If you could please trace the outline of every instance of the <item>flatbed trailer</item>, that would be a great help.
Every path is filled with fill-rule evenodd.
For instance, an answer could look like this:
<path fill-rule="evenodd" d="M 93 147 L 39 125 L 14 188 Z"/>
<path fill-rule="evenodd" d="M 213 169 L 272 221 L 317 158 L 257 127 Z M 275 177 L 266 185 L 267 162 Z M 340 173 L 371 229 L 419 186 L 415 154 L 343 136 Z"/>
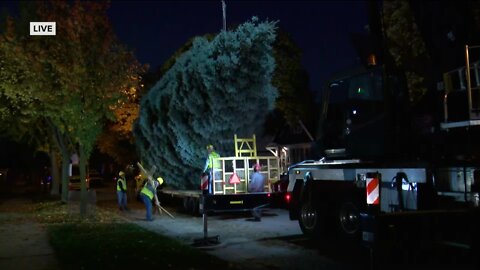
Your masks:
<path fill-rule="evenodd" d="M 205 206 L 202 205 L 202 192 L 195 190 L 179 190 L 168 189 L 160 191 L 161 195 L 172 198 L 176 198 L 183 201 L 183 209 L 189 213 L 194 215 L 198 215 L 202 213 L 203 209 L 207 209 L 207 212 L 212 213 L 219 213 L 244 212 L 249 211 L 255 207 L 269 205 L 272 194 L 269 192 L 249 193 L 239 194 L 216 194 L 218 195 L 208 194 L 205 195 Z"/>
<path fill-rule="evenodd" d="M 274 156 L 253 156 L 251 157 L 226 157 L 218 158 L 221 164 L 221 168 L 218 174 L 220 179 L 213 178 L 212 189 L 212 193 L 205 196 L 205 208 L 201 203 L 202 190 L 200 190 L 201 182 L 198 190 L 180 190 L 165 188 L 159 191 L 161 195 L 173 198 L 177 198 L 183 200 L 183 208 L 189 213 L 195 215 L 200 214 L 206 208 L 208 212 L 219 213 L 249 211 L 254 208 L 269 205 L 272 197 L 276 192 L 272 191 L 272 185 L 280 180 L 280 170 L 279 159 Z M 248 182 L 253 171 L 252 167 L 256 162 L 262 166 L 260 172 L 264 175 L 266 180 L 265 187 L 265 192 L 248 193 Z M 230 181 L 234 175 L 237 180 L 236 182 Z"/>

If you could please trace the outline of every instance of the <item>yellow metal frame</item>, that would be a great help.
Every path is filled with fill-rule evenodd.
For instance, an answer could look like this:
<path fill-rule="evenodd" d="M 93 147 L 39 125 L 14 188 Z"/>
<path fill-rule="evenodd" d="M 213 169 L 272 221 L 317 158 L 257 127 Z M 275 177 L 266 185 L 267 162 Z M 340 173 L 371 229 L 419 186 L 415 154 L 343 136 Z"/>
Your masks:
<path fill-rule="evenodd" d="M 256 163 L 261 164 L 261 173 L 266 177 L 265 191 L 270 192 L 272 191 L 272 185 L 280 179 L 280 172 L 281 174 L 279 159 L 273 156 L 266 156 L 262 157 L 225 157 L 219 158 L 221 165 L 221 179 L 216 179 L 213 175 L 213 194 L 241 194 L 248 193 L 248 182 L 253 171 L 252 167 Z M 233 173 L 236 173 L 240 179 L 240 184 L 231 184 L 228 182 Z"/>
<path fill-rule="evenodd" d="M 243 157 L 247 156 L 252 157 L 256 157 L 257 155 L 256 141 L 256 137 L 254 133 L 252 138 L 238 138 L 236 133 L 234 136 L 235 148 L 235 156 L 238 157 Z"/>
<path fill-rule="evenodd" d="M 260 173 L 264 175 L 266 179 L 265 187 L 265 191 L 270 192 L 272 191 L 272 185 L 280 179 L 281 168 L 280 165 L 279 158 L 275 156 L 257 156 L 256 137 L 254 133 L 252 138 L 239 138 L 235 133 L 234 137 L 235 147 L 235 157 L 224 157 L 218 158 L 221 164 L 221 169 L 220 171 L 221 179 L 216 179 L 215 173 L 212 174 L 213 182 L 213 194 L 241 194 L 248 193 L 248 184 L 251 174 L 253 174 L 253 165 L 257 163 L 261 165 Z M 240 183 L 236 184 L 231 184 L 228 182 L 230 178 L 235 172 L 240 179 Z"/>

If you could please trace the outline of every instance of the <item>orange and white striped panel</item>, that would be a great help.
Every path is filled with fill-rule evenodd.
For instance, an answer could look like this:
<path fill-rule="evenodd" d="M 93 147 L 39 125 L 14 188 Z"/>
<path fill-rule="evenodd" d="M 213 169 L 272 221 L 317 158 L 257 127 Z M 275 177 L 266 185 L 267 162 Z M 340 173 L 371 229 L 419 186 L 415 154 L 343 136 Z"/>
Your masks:
<path fill-rule="evenodd" d="M 367 199 L 367 204 L 371 204 L 378 205 L 379 203 L 379 179 L 378 177 L 374 177 L 372 178 L 366 178 L 367 186 L 366 185 Z"/>
<path fill-rule="evenodd" d="M 201 177 L 201 190 L 208 190 L 208 175 L 205 175 Z"/>

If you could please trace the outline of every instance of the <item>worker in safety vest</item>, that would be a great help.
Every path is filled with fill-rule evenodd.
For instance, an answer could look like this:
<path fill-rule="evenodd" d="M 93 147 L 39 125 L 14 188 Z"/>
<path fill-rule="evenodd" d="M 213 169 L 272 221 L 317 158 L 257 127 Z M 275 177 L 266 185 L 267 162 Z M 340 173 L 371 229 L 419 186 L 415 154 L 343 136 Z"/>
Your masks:
<path fill-rule="evenodd" d="M 220 180 L 221 178 L 220 172 L 221 170 L 221 165 L 220 160 L 217 159 L 221 157 L 220 156 L 217 152 L 215 152 L 213 145 L 209 145 L 206 147 L 209 154 L 206 160 L 203 172 L 208 173 L 209 177 L 209 194 L 213 194 L 213 180 Z"/>
<path fill-rule="evenodd" d="M 157 195 L 157 187 L 161 185 L 163 182 L 163 178 L 159 177 L 154 180 L 149 179 L 145 184 L 142 189 L 140 193 L 141 198 L 145 205 L 146 209 L 146 220 L 149 221 L 153 221 L 152 212 L 152 203 L 153 201 L 158 208 L 160 205 Z"/>
<path fill-rule="evenodd" d="M 125 174 L 123 171 L 119 171 L 119 176 L 117 180 L 117 192 L 118 206 L 120 211 L 127 210 L 128 210 L 127 205 L 127 185 L 126 181 Z"/>

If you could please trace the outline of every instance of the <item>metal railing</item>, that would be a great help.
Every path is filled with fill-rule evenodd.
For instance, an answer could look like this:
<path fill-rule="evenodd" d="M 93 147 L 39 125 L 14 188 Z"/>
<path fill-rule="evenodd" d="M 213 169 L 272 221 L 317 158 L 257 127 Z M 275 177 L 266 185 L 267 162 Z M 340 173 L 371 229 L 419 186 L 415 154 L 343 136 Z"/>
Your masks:
<path fill-rule="evenodd" d="M 467 107 L 467 119 L 463 119 L 466 125 L 472 125 L 471 119 L 477 119 L 480 114 L 480 61 L 470 63 L 469 49 L 480 48 L 480 46 L 471 46 L 465 45 L 465 59 L 466 65 L 461 67 L 444 73 L 443 80 L 445 91 L 443 101 L 444 121 L 445 123 L 452 122 L 448 107 L 449 95 L 456 92 L 466 91 Z"/>
<path fill-rule="evenodd" d="M 225 157 L 219 158 L 221 165 L 221 169 L 217 173 L 213 173 L 213 194 L 241 194 L 248 193 L 248 182 L 253 171 L 252 167 L 255 163 L 259 163 L 261 167 L 260 173 L 264 175 L 266 180 L 265 187 L 265 191 L 270 192 L 272 191 L 272 184 L 280 180 L 280 167 L 279 158 L 272 156 L 259 156 L 255 157 Z M 235 183 L 231 184 L 229 180 L 235 173 L 240 180 L 239 183 Z M 221 179 L 217 179 L 219 175 Z"/>

